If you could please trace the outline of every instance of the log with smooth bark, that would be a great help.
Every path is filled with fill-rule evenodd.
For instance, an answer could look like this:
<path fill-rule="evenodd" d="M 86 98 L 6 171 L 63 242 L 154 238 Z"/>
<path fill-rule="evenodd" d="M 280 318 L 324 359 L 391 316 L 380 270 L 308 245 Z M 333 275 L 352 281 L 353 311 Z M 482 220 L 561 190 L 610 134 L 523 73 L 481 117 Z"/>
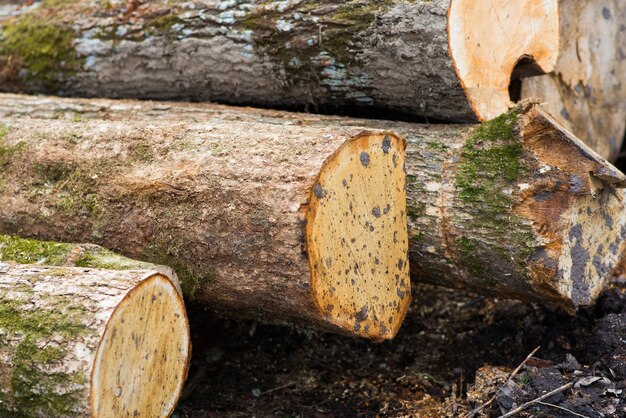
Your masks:
<path fill-rule="evenodd" d="M 128 199 L 107 200 L 111 194 L 105 190 L 119 184 L 120 178 L 168 179 L 159 187 L 137 189 L 136 201 L 159 201 L 161 196 L 176 195 L 201 202 L 202 196 L 190 193 L 199 177 L 197 167 L 204 132 L 232 120 L 243 125 L 261 123 L 296 130 L 303 126 L 313 132 L 333 131 L 334 127 L 359 126 L 371 129 L 382 124 L 407 137 L 407 182 L 411 272 L 414 279 L 467 288 L 486 293 L 554 303 L 569 309 L 593 303 L 624 247 L 626 217 L 621 201 L 624 176 L 565 131 L 538 107 L 526 103 L 482 126 L 460 125 L 423 125 L 194 104 L 66 99 L 5 95 L 0 98 L 0 119 L 6 123 L 4 185 L 0 197 L 16 202 L 0 216 L 0 230 L 34 236 L 97 241 L 148 260 L 155 257 L 134 244 L 147 238 L 136 239 L 130 243 L 106 235 L 107 223 L 87 210 L 103 201 L 126 215 L 135 212 L 139 204 Z M 200 245 L 193 235 L 144 219 L 139 230 L 168 230 L 166 237 L 173 239 L 179 264 L 202 272 L 229 252 L 212 251 L 190 256 L 188 250 Z M 106 147 L 116 150 L 118 159 L 111 174 L 84 162 Z M 226 141 L 209 149 L 223 159 L 237 161 L 236 142 Z M 50 160 L 62 161 L 63 177 L 45 184 L 41 167 L 47 167 Z M 170 199 L 167 213 L 145 208 L 154 218 L 161 213 L 180 215 L 185 206 Z M 76 188 L 73 179 L 77 170 L 87 170 L 90 187 Z M 208 299 L 215 284 L 207 283 L 197 296 Z M 206 226 L 213 219 L 227 225 L 222 216 L 193 219 Z M 98 122 L 102 131 L 87 137 L 85 128 Z M 151 128 L 133 128 L 132 121 L 141 121 Z M 180 170 L 157 168 L 165 161 Z M 135 228 L 137 224 L 114 219 L 113 229 L 120 222 Z M 265 142 L 266 153 L 276 147 L 272 141 Z M 218 238 L 211 245 L 229 249 Z M 142 149 L 145 156 L 138 160 L 134 149 Z M 259 272 L 264 259 L 254 260 Z M 70 227 L 59 227 L 59 218 Z M 43 206 L 48 216 L 38 214 Z M 20 173 L 33 172 L 28 179 Z M 236 199 L 232 208 L 242 207 Z"/>
<path fill-rule="evenodd" d="M 579 1 L 561 0 L 561 43 L 559 57 L 553 74 L 525 79 L 522 84 L 522 97 L 539 97 L 546 103 L 546 109 L 550 111 L 559 122 L 602 156 L 612 161 L 616 159 L 623 141 L 626 124 L 626 43 L 626 3 L 622 0 L 595 0 Z"/>
<path fill-rule="evenodd" d="M 513 71 L 516 77 L 551 72 L 557 59 L 559 21 L 557 0 L 484 1 L 464 0 L 352 0 L 344 2 L 269 1 L 265 2 L 208 0 L 201 2 L 41 2 L 17 12 L 18 16 L 4 19 L 0 47 L 0 85 L 4 91 L 45 92 L 66 95 L 164 99 L 179 98 L 271 106 L 371 106 L 392 109 L 444 120 L 474 121 L 492 118 L 505 111 L 509 102 L 508 88 Z"/>
<path fill-rule="evenodd" d="M 378 339 L 392 338 L 398 330 L 410 302 L 404 161 L 405 142 L 391 133 L 352 127 L 299 124 L 297 119 L 264 118 L 260 111 L 210 107 L 196 114 L 197 121 L 184 119 L 174 104 L 170 120 L 145 113 L 139 119 L 118 121 L 94 120 L 74 121 L 16 118 L 6 121 L 2 150 L 2 211 L 0 227 L 4 232 L 59 241 L 94 242 L 130 257 L 171 266 L 176 270 L 187 293 L 219 311 L 283 323 L 312 326 Z M 11 111 L 26 110 L 29 105 L 15 98 Z"/>
<path fill-rule="evenodd" d="M 0 263 L 0 415 L 10 417 L 76 417 L 169 416 L 173 411 L 186 378 L 190 354 L 189 329 L 182 297 L 168 277 L 158 272 L 147 270 L 110 270 L 66 267 L 49 267 Z"/>

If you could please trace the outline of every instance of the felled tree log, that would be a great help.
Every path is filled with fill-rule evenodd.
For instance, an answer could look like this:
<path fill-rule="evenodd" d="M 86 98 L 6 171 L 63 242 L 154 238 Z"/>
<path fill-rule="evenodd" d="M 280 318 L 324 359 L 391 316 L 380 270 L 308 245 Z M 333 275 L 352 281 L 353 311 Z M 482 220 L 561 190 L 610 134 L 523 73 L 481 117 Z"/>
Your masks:
<path fill-rule="evenodd" d="M 199 3 L 146 2 L 68 3 L 43 2 L 14 17 L 4 19 L 0 48 L 0 84 L 3 90 L 109 97 L 205 100 L 271 106 L 367 106 L 382 107 L 444 120 L 473 121 L 488 119 L 506 111 L 509 100 L 508 88 L 513 71 L 516 77 L 551 72 L 558 56 L 558 0 L 534 0 L 477 2 L 472 0 L 399 0 L 389 1 L 351 0 L 346 2 L 218 1 L 212 0 Z"/>
<path fill-rule="evenodd" d="M 626 237 L 626 210 L 623 200 L 626 177 L 562 127 L 537 106 L 523 104 L 515 109 L 464 134 L 445 126 L 432 126 L 428 136 L 418 131 L 403 131 L 410 138 L 423 138 L 417 141 L 410 139 L 407 151 L 409 232 L 412 277 L 450 286 L 467 288 L 487 293 L 553 303 L 571 311 L 594 302 L 612 272 L 618 265 Z"/>
<path fill-rule="evenodd" d="M 602 156 L 612 161 L 616 159 L 622 145 L 626 123 L 626 31 L 623 26 L 626 21 L 626 2 L 619 0 L 601 0 L 575 1 L 561 0 L 561 42 L 560 51 L 554 74 L 524 79 L 522 83 L 522 97 L 539 97 L 546 103 L 546 109 L 550 111 L 560 123 L 577 136 Z"/>
<path fill-rule="evenodd" d="M 152 270 L 167 276 L 182 296 L 183 292 L 177 274 L 171 267 L 144 262 L 128 258 L 112 252 L 98 245 L 82 243 L 68 243 L 34 240 L 17 236 L 0 234 L 0 262 L 6 262 L 32 265 L 93 268 L 112 270 Z"/>
<path fill-rule="evenodd" d="M 7 155 L 0 198 L 9 203 L 0 215 L 0 230 L 32 236 L 79 241 L 96 241 L 136 257 L 181 267 L 190 268 L 198 275 L 211 270 L 216 278 L 200 285 L 198 297 L 215 305 L 228 303 L 232 313 L 246 298 L 230 301 L 226 296 L 222 271 L 231 271 L 232 265 L 242 252 L 229 243 L 242 240 L 240 228 L 223 232 L 212 230 L 212 224 L 229 225 L 249 213 L 239 196 L 228 194 L 232 216 L 227 223 L 221 213 L 214 214 L 189 207 L 207 207 L 212 200 L 201 187 L 209 173 L 202 175 L 203 155 L 211 154 L 207 159 L 232 167 L 240 160 L 241 139 L 233 140 L 232 132 L 222 138 L 223 126 L 241 125 L 296 133 L 306 129 L 314 136 L 348 126 L 375 127 L 384 122 L 210 105 L 66 99 L 5 95 L 0 99 L 0 116 L 8 130 L 4 139 Z M 553 303 L 569 309 L 592 303 L 624 248 L 626 214 L 621 201 L 624 176 L 565 131 L 536 106 L 524 104 L 482 126 L 458 125 L 423 125 L 384 121 L 385 126 L 407 137 L 407 180 L 410 257 L 412 278 L 494 294 Z M 51 160 L 66 168 L 63 179 L 44 182 L 41 167 L 48 167 Z M 153 246 L 165 239 L 172 241 L 166 259 L 158 258 L 146 243 L 154 236 Z M 259 285 L 270 264 L 259 256 L 253 261 L 257 277 L 249 289 Z M 267 158 L 241 169 L 255 172 L 276 164 Z M 310 152 L 306 137 L 284 154 Z M 121 225 L 136 231 L 132 242 L 116 233 Z M 269 156 L 276 146 L 274 140 L 264 139 L 263 152 Z M 150 178 L 152 186 L 132 187 L 127 194 L 119 184 L 146 184 Z M 177 217 L 194 226 L 183 230 L 171 222 Z M 277 165 L 273 171 L 287 176 L 294 168 Z M 370 189 L 362 188 L 359 196 L 377 196 Z M 87 182 L 74 186 L 77 171 Z M 247 307 L 261 308 L 267 303 L 248 303 Z M 141 149 L 143 157 L 139 159 L 134 150 Z M 99 208 L 95 215 L 88 209 L 93 206 Z M 333 215 L 339 220 L 346 209 Z M 250 249 L 260 245 L 250 239 Z M 232 176 L 244 184 L 245 177 Z M 63 204 L 71 196 L 73 205 Z M 275 292 L 273 301 L 282 303 Z M 163 205 L 161 210 L 147 205 Z M 341 245 L 336 254 L 344 254 Z"/>
<path fill-rule="evenodd" d="M 194 109 L 183 106 L 172 110 L 170 120 L 144 112 L 139 119 L 113 122 L 102 120 L 73 121 L 18 118 L 6 121 L 0 176 L 3 180 L 1 230 L 16 235 L 69 242 L 95 242 L 130 257 L 171 266 L 176 270 L 188 294 L 220 311 L 275 322 L 311 326 L 383 340 L 395 336 L 410 302 L 404 161 L 405 143 L 392 133 L 348 127 L 299 124 L 296 118 L 266 118 L 260 111 L 214 107 L 194 115 L 201 121 L 184 120 L 184 109 Z M 13 108 L 25 110 L 29 105 L 15 98 Z"/>
<path fill-rule="evenodd" d="M 0 263 L 0 416 L 73 417 L 169 416 L 173 411 L 185 381 L 190 355 L 189 329 L 182 297 L 167 276 L 150 270 L 132 270 L 126 271 L 25 265 Z"/>

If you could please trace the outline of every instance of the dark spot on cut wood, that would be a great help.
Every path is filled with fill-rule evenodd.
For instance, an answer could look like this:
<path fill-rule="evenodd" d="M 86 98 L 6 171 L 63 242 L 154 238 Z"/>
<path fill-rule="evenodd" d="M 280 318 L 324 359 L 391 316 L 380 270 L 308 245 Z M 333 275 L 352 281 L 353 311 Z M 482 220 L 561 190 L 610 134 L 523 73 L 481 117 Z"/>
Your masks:
<path fill-rule="evenodd" d="M 325 195 L 325 194 L 320 184 L 318 183 L 317 183 L 314 188 L 314 192 L 315 196 L 319 199 L 322 199 Z"/>
<path fill-rule="evenodd" d="M 402 299 L 404 299 L 405 295 L 405 292 L 399 289 L 397 291 L 397 295 Z"/>
<path fill-rule="evenodd" d="M 368 153 L 364 151 L 360 153 L 360 161 L 363 166 L 366 167 L 369 165 L 370 161 L 370 157 Z"/>
<path fill-rule="evenodd" d="M 579 193 L 584 191 L 585 183 L 580 177 L 574 174 L 573 174 L 569 176 L 568 181 L 570 188 L 571 192 L 575 193 Z"/>
<path fill-rule="evenodd" d="M 372 209 L 372 214 L 377 218 L 379 218 L 381 216 L 381 212 L 380 207 L 377 206 Z"/>
<path fill-rule="evenodd" d="M 538 202 L 544 202 L 551 199 L 553 195 L 553 193 L 549 192 L 540 192 L 542 193 L 538 193 L 535 197 L 535 200 Z"/>
<path fill-rule="evenodd" d="M 610 19 L 612 15 L 610 10 L 607 7 L 603 7 L 602 9 L 602 13 L 603 17 L 605 20 L 609 20 Z"/>
<path fill-rule="evenodd" d="M 385 135 L 382 145 L 383 152 L 386 154 L 388 153 L 391 147 L 391 141 L 388 135 Z"/>

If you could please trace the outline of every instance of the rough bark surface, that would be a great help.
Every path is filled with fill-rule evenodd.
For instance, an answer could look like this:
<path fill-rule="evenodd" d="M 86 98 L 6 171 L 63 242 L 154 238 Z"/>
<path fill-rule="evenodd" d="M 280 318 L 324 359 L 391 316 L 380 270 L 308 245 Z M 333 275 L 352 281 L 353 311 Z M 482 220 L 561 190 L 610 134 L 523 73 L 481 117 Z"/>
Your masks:
<path fill-rule="evenodd" d="M 201 2 L 146 1 L 131 9 L 126 2 L 41 2 L 5 15 L 0 43 L 0 83 L 2 90 L 119 98 L 185 99 L 271 106 L 371 106 L 388 108 L 444 120 L 469 121 L 492 117 L 505 111 L 508 100 L 507 88 L 514 63 L 522 56 L 533 56 L 545 72 L 550 71 L 555 63 L 558 38 L 557 0 L 528 0 L 468 8 L 478 12 L 468 20 L 480 19 L 483 23 L 478 31 L 467 30 L 462 17 L 454 21 L 456 28 L 448 34 L 448 13 L 456 6 L 459 15 L 465 15 L 465 0 L 398 0 L 386 1 L 352 0 L 346 2 L 274 1 L 265 2 L 208 0 Z M 475 76 L 489 74 L 482 82 Z M 459 39 L 451 48 L 451 36 Z M 487 85 L 497 78 L 498 86 Z M 497 36 L 487 31 L 497 28 Z"/>
<path fill-rule="evenodd" d="M 66 417 L 89 416 L 99 417 L 142 416 L 168 416 L 173 410 L 185 380 L 189 358 L 189 332 L 182 299 L 166 277 L 158 273 L 142 270 L 123 271 L 62 267 L 48 267 L 0 263 L 0 415 L 15 417 Z M 158 318 L 164 329 L 133 330 L 135 342 L 130 348 L 128 339 L 124 341 L 126 352 L 114 359 L 102 354 L 113 327 L 118 339 L 125 340 L 124 320 L 128 323 L 147 321 L 154 315 L 143 309 L 136 312 L 142 319 L 125 315 L 119 318 L 119 306 L 135 304 L 136 289 L 146 289 L 153 298 L 151 307 L 155 313 L 168 297 L 176 298 L 177 318 L 169 317 L 169 311 L 160 310 Z M 106 410 L 94 409 L 94 402 L 102 398 L 102 394 L 118 388 L 120 392 L 115 400 L 110 400 Z M 121 379 L 100 380 L 92 374 L 98 365 L 107 367 Z M 173 290 L 169 295 L 149 292 L 164 291 L 162 286 L 153 287 L 157 281 Z M 154 352 L 152 344 L 157 344 L 170 359 L 163 359 Z M 174 333 L 165 325 L 183 325 Z M 142 361 L 130 361 L 137 352 Z M 127 380 L 128 370 L 132 370 L 133 377 Z M 167 382 L 164 375 L 174 380 Z M 158 365 L 166 369 L 159 372 Z"/>
<path fill-rule="evenodd" d="M 624 175 L 559 126 L 552 118 L 537 107 L 521 107 L 465 133 L 451 132 L 449 127 L 432 126 L 428 137 L 418 132 L 410 133 L 400 130 L 409 138 L 407 147 L 408 204 L 412 277 L 425 279 L 433 283 L 473 289 L 481 292 L 554 303 L 570 310 L 593 303 L 601 291 L 624 250 L 626 234 L 626 211 L 623 204 Z"/>
<path fill-rule="evenodd" d="M 404 143 L 392 134 L 341 125 L 340 118 L 329 126 L 321 119 L 269 113 L 252 109 L 155 103 L 95 101 L 91 102 L 6 96 L 2 101 L 4 127 L 1 194 L 4 205 L 0 221 L 1 231 L 27 237 L 74 242 L 94 242 L 130 257 L 174 267 L 187 294 L 231 315 L 236 314 L 289 324 L 301 324 L 376 338 L 392 338 L 402 321 L 410 299 L 403 163 Z M 75 120 L 37 118 L 38 109 L 54 118 L 64 113 L 55 105 L 71 107 Z M 319 225 L 317 236 L 306 229 L 334 211 L 331 221 L 343 220 L 344 225 Z M 328 272 L 351 260 L 344 277 L 334 274 L 339 283 L 330 283 Z M 379 173 L 364 193 L 359 192 L 360 181 L 371 173 Z M 345 171 L 347 176 L 332 183 L 331 173 Z M 397 190 L 400 195 L 394 201 L 385 194 Z M 347 247 L 333 254 L 334 244 Z M 31 119 L 16 115 L 21 112 L 30 113 Z M 378 163 L 385 160 L 388 170 Z M 363 300 L 369 293 L 374 300 Z"/>
<path fill-rule="evenodd" d="M 459 287 L 468 287 L 481 292 L 556 303 L 569 309 L 592 303 L 624 248 L 626 214 L 621 201 L 624 176 L 562 129 L 539 108 L 525 104 L 494 120 L 479 126 L 453 125 L 421 125 L 388 121 L 385 126 L 407 137 L 407 189 L 412 279 Z M 25 138 L 37 137 L 37 148 L 50 150 L 51 138 L 58 127 L 74 133 L 92 119 L 119 121 L 155 119 L 172 125 L 202 121 L 211 126 L 214 120 L 262 120 L 277 126 L 306 126 L 312 129 L 353 126 L 380 126 L 380 121 L 287 113 L 267 110 L 250 110 L 208 105 L 96 100 L 75 100 L 6 95 L 0 101 L 0 115 L 5 122 L 13 125 L 5 139 L 5 147 L 20 152 L 18 143 Z M 49 191 L 44 198 L 37 198 L 34 204 L 23 199 L 0 218 L 0 228 L 35 236 L 77 236 L 102 242 L 104 237 L 99 229 L 74 231 L 75 227 L 60 229 L 54 218 L 34 220 L 41 204 L 52 213 L 59 213 Z M 6 159 L 5 171 L 12 180 L 6 180 L 1 197 L 11 199 L 24 195 L 29 181 L 16 176 L 43 158 L 31 152 Z M 187 230 L 179 245 L 188 250 L 176 253 L 179 265 L 192 266 L 200 272 L 211 266 L 186 255 L 196 245 Z M 167 137 L 163 150 L 175 148 L 181 131 L 177 129 Z M 214 285 L 209 281 L 197 295 L 208 300 Z M 106 135 L 108 142 L 123 135 L 112 128 Z M 125 245 L 122 240 L 108 242 L 116 249 Z M 228 253 L 215 254 L 206 252 L 208 259 L 223 257 Z M 128 217 L 130 202 L 119 202 Z M 83 223 L 94 217 L 87 213 L 81 217 Z M 172 186 L 184 182 L 179 175 L 177 182 L 169 181 Z M 28 125 L 15 121 L 32 118 Z M 134 245 L 133 256 L 142 256 Z M 135 169 L 133 173 L 150 172 L 144 169 Z M 216 240 L 211 245 L 229 245 Z"/>
<path fill-rule="evenodd" d="M 599 154 L 612 161 L 616 159 L 622 145 L 626 123 L 626 3 L 622 0 L 601 0 L 579 1 L 561 0 L 561 43 L 559 57 L 553 74 L 525 79 L 522 85 L 522 97 L 539 97 L 546 103 L 546 107 L 564 127 L 576 135 Z"/>
<path fill-rule="evenodd" d="M 76 267 L 93 268 L 111 270 L 150 270 L 159 272 L 167 276 L 182 296 L 183 292 L 180 283 L 175 271 L 170 266 L 152 264 L 124 257 L 114 253 L 100 246 L 92 244 L 77 244 L 35 240 L 9 235 L 0 235 L 0 262 L 48 266 Z"/>

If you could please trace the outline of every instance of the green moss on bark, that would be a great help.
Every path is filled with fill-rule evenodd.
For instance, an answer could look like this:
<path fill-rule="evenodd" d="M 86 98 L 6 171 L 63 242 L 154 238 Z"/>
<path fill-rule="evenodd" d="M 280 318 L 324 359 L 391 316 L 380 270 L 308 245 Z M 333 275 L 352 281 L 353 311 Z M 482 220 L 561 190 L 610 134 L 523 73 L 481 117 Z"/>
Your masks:
<path fill-rule="evenodd" d="M 275 4 L 266 1 L 252 10 L 242 21 L 243 29 L 252 32 L 253 44 L 261 53 L 279 62 L 284 70 L 289 82 L 294 83 L 314 83 L 318 85 L 321 80 L 327 80 L 332 90 L 334 83 L 350 83 L 355 87 L 367 88 L 366 76 L 359 71 L 357 43 L 360 35 L 364 35 L 369 27 L 373 25 L 377 14 L 384 12 L 392 6 L 394 2 L 390 0 L 376 2 L 355 0 L 340 3 L 322 1 L 306 2 L 295 4 L 286 10 L 267 6 Z"/>
<path fill-rule="evenodd" d="M 87 244 L 83 245 L 36 240 L 7 235 L 0 235 L 0 260 L 22 264 L 40 264 L 50 266 L 71 266 L 112 270 L 135 270 L 139 269 L 152 270 L 157 269 L 154 264 L 139 261 L 124 257 L 99 246 Z"/>
<path fill-rule="evenodd" d="M 471 208 L 472 216 L 469 220 L 458 220 L 467 224 L 466 228 L 482 235 L 485 242 L 494 247 L 488 250 L 470 239 L 462 237 L 457 240 L 457 250 L 468 271 L 486 280 L 486 284 L 494 284 L 494 275 L 499 272 L 475 264 L 476 260 L 486 256 L 499 257 L 505 261 L 503 265 L 510 264 L 511 257 L 520 267 L 525 266 L 526 259 L 534 251 L 535 239 L 531 227 L 514 215 L 512 210 L 516 200 L 515 196 L 518 191 L 518 185 L 527 173 L 524 166 L 522 144 L 517 133 L 518 109 L 514 109 L 476 128 L 468 139 L 462 152 L 456 177 L 456 187 L 459 199 L 467 206 Z M 488 265 L 498 265 L 492 262 Z"/>
<path fill-rule="evenodd" d="M 4 399 L 14 406 L 6 409 L 12 412 L 12 416 L 71 416 L 77 404 L 85 395 L 80 393 L 84 390 L 84 377 L 77 373 L 58 372 L 53 369 L 67 354 L 63 346 L 55 342 L 55 336 L 66 340 L 75 338 L 89 330 L 82 321 L 89 320 L 81 309 L 67 300 L 63 303 L 57 303 L 53 307 L 39 306 L 35 309 L 29 309 L 29 301 L 9 298 L 5 295 L 0 295 L 0 334 L 4 337 L 0 342 L 0 346 L 6 344 L 6 339 L 19 340 L 13 353 L 10 378 L 11 388 L 0 387 Z"/>
<path fill-rule="evenodd" d="M 13 82 L 22 82 L 27 86 L 32 84 L 42 87 L 49 92 L 55 92 L 62 81 L 60 74 L 70 75 L 75 73 L 80 67 L 82 63 L 75 50 L 73 43 L 75 36 L 74 30 L 67 25 L 47 19 L 43 16 L 27 14 L 11 20 L 4 25 L 0 33 L 0 60 L 9 63 L 17 63 L 16 74 L 13 74 Z M 26 70 L 25 74 L 20 70 Z"/>

